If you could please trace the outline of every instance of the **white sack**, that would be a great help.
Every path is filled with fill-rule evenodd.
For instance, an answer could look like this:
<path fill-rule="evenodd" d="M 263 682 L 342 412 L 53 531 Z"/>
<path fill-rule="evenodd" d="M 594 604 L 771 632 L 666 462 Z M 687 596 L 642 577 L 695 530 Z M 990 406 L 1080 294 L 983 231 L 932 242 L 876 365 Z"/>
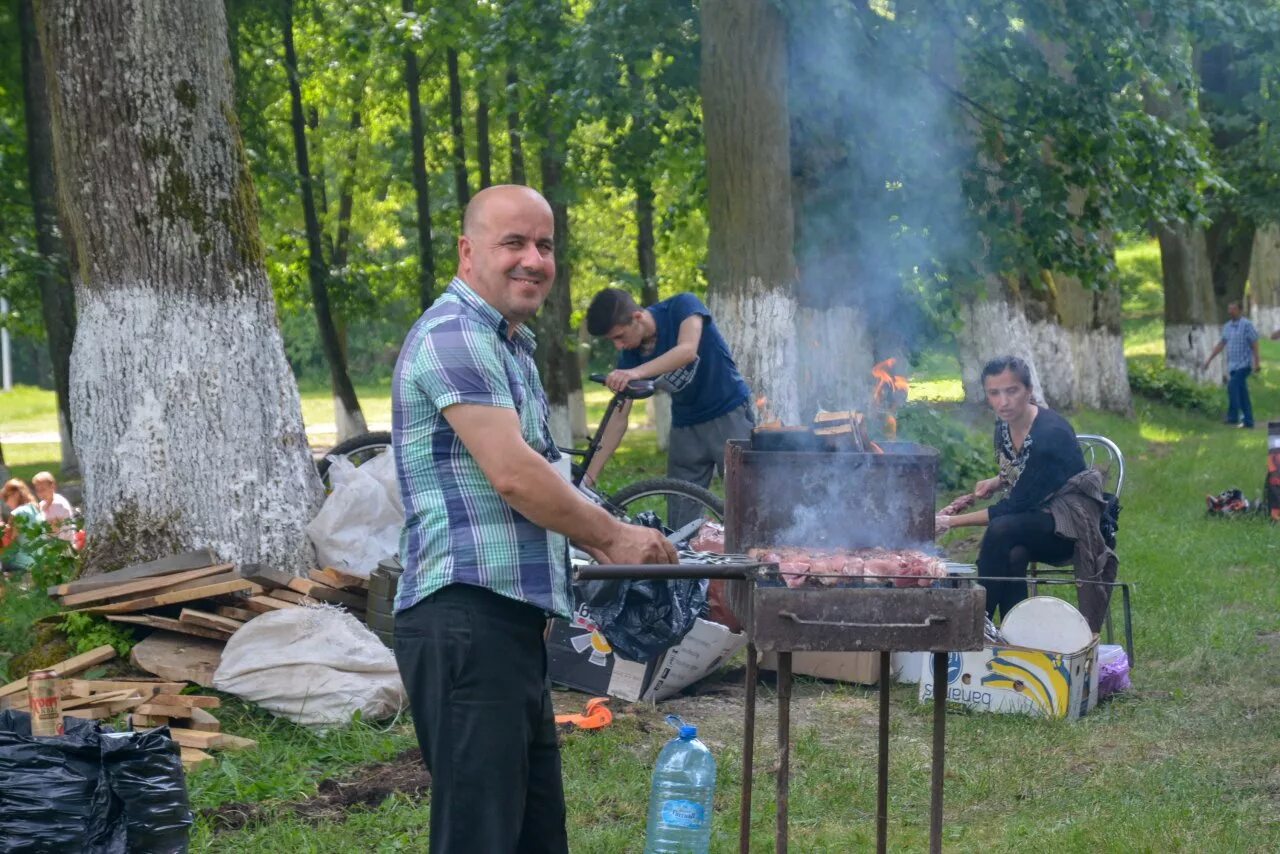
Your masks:
<path fill-rule="evenodd" d="M 314 545 L 321 564 L 354 575 L 367 578 L 380 560 L 397 555 L 404 516 L 392 452 L 387 451 L 357 467 L 345 457 L 331 457 L 329 473 L 333 490 L 306 529 Z"/>
<path fill-rule="evenodd" d="M 302 725 L 324 727 L 347 724 L 358 710 L 366 720 L 379 720 L 395 714 L 408 704 L 393 653 L 369 630 L 348 613 L 331 605 L 285 609 L 263 614 L 246 623 L 228 641 L 213 679 L 214 688 L 237 696 Z"/>

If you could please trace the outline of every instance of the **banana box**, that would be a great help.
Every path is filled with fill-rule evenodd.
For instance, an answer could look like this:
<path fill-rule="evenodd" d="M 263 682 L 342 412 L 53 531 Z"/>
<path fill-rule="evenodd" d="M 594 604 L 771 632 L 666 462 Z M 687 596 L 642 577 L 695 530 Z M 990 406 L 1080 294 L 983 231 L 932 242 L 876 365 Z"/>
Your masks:
<path fill-rule="evenodd" d="M 982 712 L 1027 714 L 1034 716 L 1074 720 L 1086 715 L 1097 703 L 1098 689 L 1097 657 L 1098 641 L 1096 636 L 1088 646 L 1073 653 L 1062 653 L 1012 646 L 987 646 L 981 651 L 948 653 L 947 695 L 948 701 Z M 918 695 L 921 702 L 931 702 L 934 696 L 933 655 L 928 655 L 922 668 Z"/>

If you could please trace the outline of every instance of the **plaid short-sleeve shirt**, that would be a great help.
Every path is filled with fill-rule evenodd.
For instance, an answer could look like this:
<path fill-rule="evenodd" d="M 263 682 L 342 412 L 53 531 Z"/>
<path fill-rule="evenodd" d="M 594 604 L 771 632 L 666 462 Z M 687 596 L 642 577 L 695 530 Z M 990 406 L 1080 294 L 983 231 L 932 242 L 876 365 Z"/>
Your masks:
<path fill-rule="evenodd" d="M 560 458 L 549 428 L 547 403 L 534 360 L 535 336 L 522 324 L 511 337 L 508 321 L 457 277 L 409 332 L 395 369 L 392 388 L 392 434 L 398 478 L 406 515 L 400 543 L 403 568 L 395 610 L 406 609 L 452 582 L 472 584 L 566 617 L 571 610 L 566 539 L 527 520 L 502 499 L 442 414 L 447 407 L 461 402 L 516 410 L 524 442 L 551 462 Z"/>
<path fill-rule="evenodd" d="M 1246 318 L 1241 318 L 1237 320 L 1230 320 L 1224 324 L 1221 339 L 1225 344 L 1228 367 L 1229 372 L 1252 367 L 1253 360 L 1252 347 L 1253 343 L 1258 340 L 1258 335 L 1251 321 Z"/>

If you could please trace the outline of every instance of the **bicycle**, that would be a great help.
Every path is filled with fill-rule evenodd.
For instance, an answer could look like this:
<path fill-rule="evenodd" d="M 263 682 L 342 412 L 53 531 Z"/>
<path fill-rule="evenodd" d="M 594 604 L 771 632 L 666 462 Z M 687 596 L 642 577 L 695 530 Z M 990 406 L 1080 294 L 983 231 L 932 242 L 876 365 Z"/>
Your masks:
<path fill-rule="evenodd" d="M 672 538 L 678 543 L 686 541 L 708 520 L 722 522 L 724 517 L 724 502 L 712 492 L 691 482 L 667 477 L 646 478 L 629 483 L 610 495 L 605 495 L 582 483 L 586 471 L 599 451 L 607 425 L 628 401 L 648 399 L 656 393 L 656 385 L 651 379 L 630 382 L 626 390 L 613 394 L 596 430 L 583 448 L 559 447 L 559 451 L 575 459 L 571 464 L 571 482 L 582 494 L 618 517 L 633 521 L 641 517 L 650 525 L 656 520 L 659 526 L 672 515 L 671 501 L 688 502 L 682 509 L 691 517 Z M 358 466 L 391 448 L 391 434 L 386 431 L 375 431 L 352 437 L 334 446 L 316 465 L 327 492 L 331 487 L 328 476 L 332 456 L 344 456 Z M 604 374 L 591 374 L 590 380 L 604 384 Z"/>

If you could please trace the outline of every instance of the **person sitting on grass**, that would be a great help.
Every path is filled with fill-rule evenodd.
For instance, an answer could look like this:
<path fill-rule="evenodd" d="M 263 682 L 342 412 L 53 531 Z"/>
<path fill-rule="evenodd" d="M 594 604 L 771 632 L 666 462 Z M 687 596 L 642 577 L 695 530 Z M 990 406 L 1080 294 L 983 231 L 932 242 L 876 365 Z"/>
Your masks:
<path fill-rule="evenodd" d="M 35 497 L 24 481 L 14 478 L 6 482 L 0 489 L 0 498 L 10 511 L 10 516 L 0 537 L 0 567 L 6 575 L 17 572 L 27 572 L 33 562 L 33 558 L 22 549 L 22 527 L 29 524 L 43 522 L 43 516 Z"/>
<path fill-rule="evenodd" d="M 47 471 L 40 471 L 32 477 L 32 486 L 38 499 L 39 508 L 51 529 L 59 538 L 69 542 L 73 541 L 76 529 L 70 523 L 74 515 L 74 509 L 68 500 L 57 491 L 57 483 L 53 475 Z"/>
<path fill-rule="evenodd" d="M 987 400 L 997 415 L 993 440 L 1000 474 L 976 484 L 973 495 L 982 500 L 1004 490 L 1006 496 L 988 508 L 958 515 L 939 515 L 935 521 L 938 533 L 960 526 L 986 526 L 977 561 L 979 578 L 1025 578 L 1032 561 L 1059 565 L 1072 560 L 1078 581 L 1114 582 L 1117 568 L 1116 557 L 1103 540 L 1100 523 L 1106 505 L 1100 472 L 1087 467 L 1074 430 L 1065 418 L 1034 400 L 1030 366 L 1020 358 L 1007 356 L 989 361 L 980 373 Z M 986 608 L 989 618 L 999 609 L 1002 620 L 1013 606 L 1028 596 L 1025 581 L 1007 580 L 982 582 L 987 591 Z M 1094 632 L 1099 631 L 1107 611 L 1111 587 L 1085 583 L 1079 587 L 1079 607 Z"/>

